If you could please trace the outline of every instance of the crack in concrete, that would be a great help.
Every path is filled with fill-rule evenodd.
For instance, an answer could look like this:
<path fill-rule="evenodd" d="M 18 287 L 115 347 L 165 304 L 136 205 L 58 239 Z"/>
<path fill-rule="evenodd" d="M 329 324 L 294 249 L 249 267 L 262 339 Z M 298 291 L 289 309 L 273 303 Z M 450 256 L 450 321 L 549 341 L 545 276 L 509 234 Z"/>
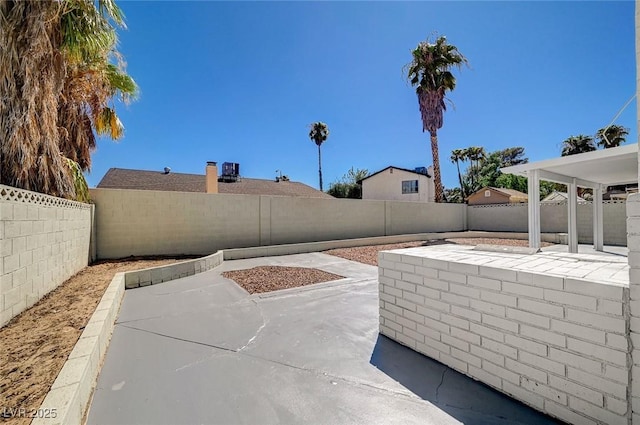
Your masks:
<path fill-rule="evenodd" d="M 260 304 L 254 299 L 250 300 L 255 304 L 259 311 L 262 319 L 262 324 L 256 331 L 256 332 L 252 338 L 250 338 L 246 344 L 237 350 L 239 352 L 244 350 L 256 340 L 261 331 L 265 328 L 269 321 L 268 321 Z"/>
<path fill-rule="evenodd" d="M 232 353 L 262 361 L 275 364 L 295 370 L 312 374 L 319 378 L 333 379 L 350 385 L 363 387 L 380 392 L 389 394 L 403 398 L 410 401 L 419 402 L 424 400 L 415 394 L 403 392 L 379 386 L 375 384 L 369 383 L 334 375 L 314 369 L 297 366 L 276 360 L 270 359 L 244 352 L 240 352 L 241 349 L 234 349 L 212 344 L 190 340 L 130 326 L 120 325 L 126 328 L 133 330 L 147 333 L 166 338 L 220 350 L 228 353 Z M 209 356 L 206 358 L 200 359 L 176 369 L 178 371 L 205 361 L 213 356 Z"/>
<path fill-rule="evenodd" d="M 448 368 L 444 368 L 441 377 L 440 382 L 437 387 L 435 393 L 435 403 L 438 404 L 439 404 L 439 391 L 444 382 L 446 373 L 449 369 Z"/>

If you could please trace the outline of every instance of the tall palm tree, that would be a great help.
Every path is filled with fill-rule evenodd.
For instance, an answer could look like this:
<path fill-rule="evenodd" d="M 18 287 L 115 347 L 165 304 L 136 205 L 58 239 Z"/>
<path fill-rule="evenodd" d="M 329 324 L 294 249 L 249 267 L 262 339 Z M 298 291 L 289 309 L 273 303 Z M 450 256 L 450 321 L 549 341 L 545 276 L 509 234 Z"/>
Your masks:
<path fill-rule="evenodd" d="M 450 158 L 451 162 L 456 164 L 459 181 L 460 187 L 460 193 L 463 199 L 465 198 L 464 187 L 462 177 L 460 170 L 459 162 L 467 159 L 467 149 L 454 149 L 451 154 Z"/>
<path fill-rule="evenodd" d="M 419 43 L 417 47 L 412 51 L 412 61 L 405 68 L 408 80 L 416 89 L 423 126 L 423 132 L 428 131 L 430 135 L 433 162 L 435 193 L 435 202 L 443 202 L 443 191 L 440 168 L 438 146 L 437 131 L 443 126 L 443 114 L 446 109 L 446 93 L 455 89 L 456 80 L 450 69 L 455 68 L 467 63 L 466 58 L 460 53 L 456 47 L 447 43 L 446 37 L 440 35 L 433 44 L 428 40 Z"/>
<path fill-rule="evenodd" d="M 581 134 L 577 136 L 571 136 L 562 142 L 562 147 L 561 156 L 566 156 L 578 154 L 588 152 L 595 151 L 596 147 L 593 140 L 593 137 Z"/>
<path fill-rule="evenodd" d="M 329 130 L 327 124 L 320 122 L 313 122 L 310 126 L 309 138 L 317 145 L 318 149 L 319 176 L 319 188 L 321 192 L 323 189 L 322 172 L 321 165 L 321 148 L 322 143 L 326 141 L 329 135 Z"/>
<path fill-rule="evenodd" d="M 616 125 L 614 124 L 607 127 L 599 129 L 596 133 L 597 145 L 606 149 L 608 148 L 617 147 L 626 142 L 626 137 L 629 133 L 629 129 L 622 126 Z"/>
<path fill-rule="evenodd" d="M 469 159 L 471 163 L 469 169 L 469 173 L 471 180 L 471 189 L 469 193 L 473 193 L 480 188 L 476 184 L 480 173 L 481 167 L 481 161 L 484 161 L 486 158 L 486 150 L 482 147 L 477 146 L 473 146 L 466 149 L 467 155 L 467 159 Z"/>
<path fill-rule="evenodd" d="M 65 197 L 74 197 L 76 171 L 68 160 L 77 163 L 84 171 L 90 166 L 90 153 L 95 144 L 94 130 L 97 134 L 121 134 L 121 127 L 112 106 L 108 103 L 114 95 L 135 92 L 135 84 L 119 66 L 110 63 L 110 59 L 117 58 L 115 29 L 110 23 L 122 24 L 122 14 L 113 0 L 40 0 L 42 1 L 0 2 L 0 46 L 0 96 L 3 100 L 0 104 L 0 183 Z"/>

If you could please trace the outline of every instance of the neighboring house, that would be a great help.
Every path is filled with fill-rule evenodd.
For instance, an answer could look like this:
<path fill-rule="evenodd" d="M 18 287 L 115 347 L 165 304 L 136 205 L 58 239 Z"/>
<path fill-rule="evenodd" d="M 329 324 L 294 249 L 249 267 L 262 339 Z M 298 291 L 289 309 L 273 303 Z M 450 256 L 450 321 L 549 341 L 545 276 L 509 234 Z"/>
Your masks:
<path fill-rule="evenodd" d="M 634 193 L 638 192 L 638 184 L 630 184 L 628 185 L 622 185 L 612 186 L 608 187 L 606 192 L 603 195 L 603 200 L 626 200 L 628 195 Z"/>
<path fill-rule="evenodd" d="M 362 188 L 362 199 L 377 200 L 390 200 L 424 202 L 433 202 L 435 194 L 434 182 L 431 174 L 432 168 L 421 167 L 411 170 L 397 167 L 389 166 L 361 180 Z"/>
<path fill-rule="evenodd" d="M 468 205 L 506 204 L 511 203 L 524 203 L 528 202 L 528 198 L 527 194 L 516 190 L 510 189 L 490 187 L 485 187 L 470 195 L 467 199 Z"/>
<path fill-rule="evenodd" d="M 277 179 L 272 180 L 245 178 L 237 175 L 218 175 L 218 169 L 216 163 L 208 163 L 205 174 L 195 174 L 175 173 L 166 168 L 165 172 L 115 168 L 109 169 L 96 187 L 101 188 L 149 190 L 188 192 L 263 195 L 288 196 L 334 199 L 332 196 L 299 182 Z"/>
<path fill-rule="evenodd" d="M 541 202 L 546 203 L 554 203 L 567 202 L 568 200 L 568 194 L 565 192 L 554 191 L 548 195 L 548 196 L 541 200 Z M 580 202 L 585 202 L 587 201 L 583 198 L 577 195 L 577 201 Z"/>

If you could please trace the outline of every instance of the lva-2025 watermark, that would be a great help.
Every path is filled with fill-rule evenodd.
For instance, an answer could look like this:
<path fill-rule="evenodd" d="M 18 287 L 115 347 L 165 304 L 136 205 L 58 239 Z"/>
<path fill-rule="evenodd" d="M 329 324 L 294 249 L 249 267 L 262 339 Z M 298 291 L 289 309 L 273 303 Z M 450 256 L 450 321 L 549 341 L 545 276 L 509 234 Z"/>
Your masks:
<path fill-rule="evenodd" d="M 0 407 L 0 418 L 6 418 L 4 419 L 15 418 L 57 418 L 57 408 L 49 408 L 43 409 L 39 408 L 35 409 L 20 407 Z"/>

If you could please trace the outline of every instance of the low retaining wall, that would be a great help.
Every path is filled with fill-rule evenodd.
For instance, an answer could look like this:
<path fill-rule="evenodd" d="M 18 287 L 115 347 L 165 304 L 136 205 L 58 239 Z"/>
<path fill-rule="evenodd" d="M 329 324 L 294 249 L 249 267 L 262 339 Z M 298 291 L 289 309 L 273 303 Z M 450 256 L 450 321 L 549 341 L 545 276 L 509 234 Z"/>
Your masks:
<path fill-rule="evenodd" d="M 617 285 L 515 270 L 509 266 L 510 256 L 492 254 L 494 267 L 486 266 L 489 256 L 474 254 L 474 250 L 447 256 L 459 259 L 450 261 L 430 257 L 428 253 L 412 254 L 404 250 L 380 253 L 380 332 L 385 335 L 458 371 L 481 381 L 543 412 L 571 423 L 582 424 L 627 424 L 630 407 L 627 396 L 630 382 L 630 346 L 627 336 L 629 324 L 629 287 L 622 284 Z M 534 270 L 536 255 L 528 260 Z"/>
<path fill-rule="evenodd" d="M 223 263 L 223 252 L 219 251 L 215 253 L 205 257 L 185 261 L 162 266 L 138 270 L 126 273 L 125 278 L 125 288 L 129 289 L 151 285 L 169 281 L 207 271 Z"/>
<path fill-rule="evenodd" d="M 229 249 L 224 250 L 224 259 L 229 260 L 306 253 L 323 251 L 333 249 L 352 247 L 420 241 L 443 239 L 468 238 L 495 238 L 528 240 L 528 233 L 470 231 L 472 232 L 458 232 L 424 233 L 399 235 L 337 240 L 291 244 Z M 566 244 L 566 234 L 541 234 L 541 241 L 562 244 Z"/>
<path fill-rule="evenodd" d="M 40 407 L 38 414 L 43 417 L 35 418 L 30 425 L 79 425 L 83 423 L 83 417 L 85 413 L 107 349 L 124 293 L 124 287 L 125 273 L 117 273 L 114 277 L 68 358 Z"/>

